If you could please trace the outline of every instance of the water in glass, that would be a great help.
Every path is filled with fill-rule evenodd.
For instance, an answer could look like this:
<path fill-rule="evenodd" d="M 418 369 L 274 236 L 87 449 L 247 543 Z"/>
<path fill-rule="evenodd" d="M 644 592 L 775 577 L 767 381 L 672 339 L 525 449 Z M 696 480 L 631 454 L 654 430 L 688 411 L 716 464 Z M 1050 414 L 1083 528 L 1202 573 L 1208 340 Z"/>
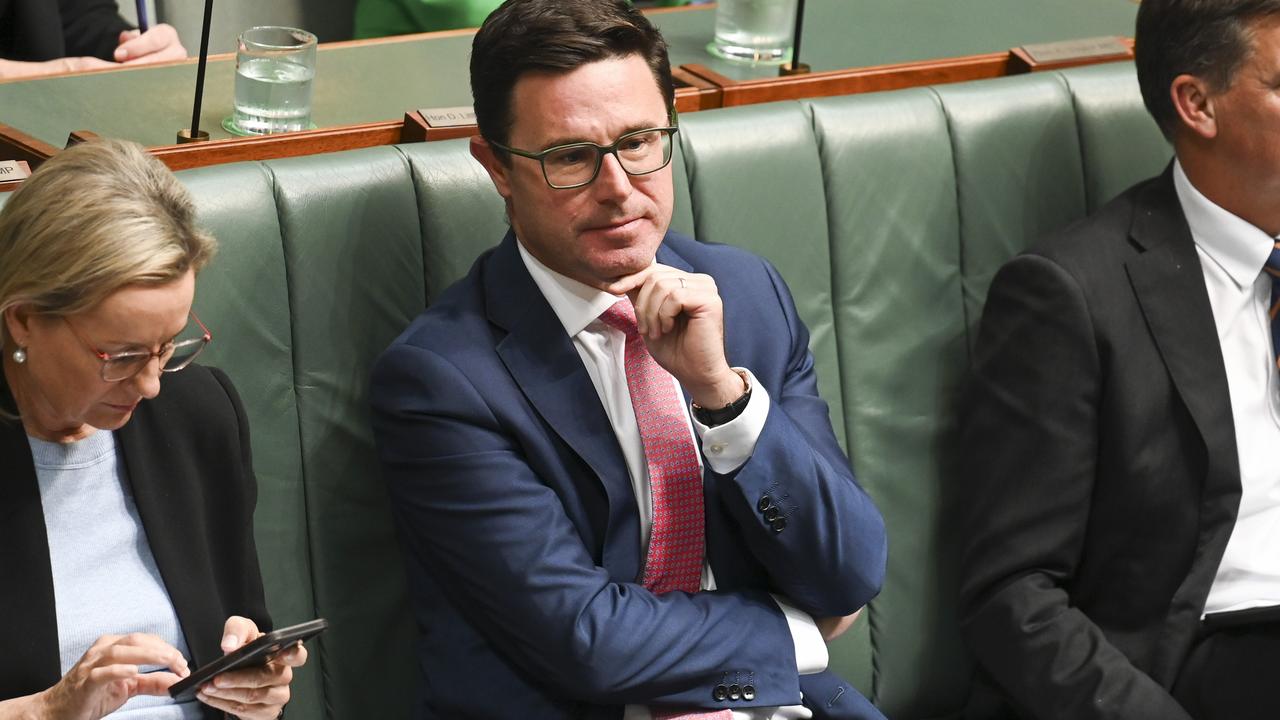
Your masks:
<path fill-rule="evenodd" d="M 239 128 L 250 133 L 263 134 L 303 130 L 310 127 L 312 84 L 315 70 L 282 58 L 260 57 L 244 61 L 237 67 L 235 82 L 234 121 Z"/>
<path fill-rule="evenodd" d="M 715 36 L 710 49 L 716 54 L 730 59 L 769 63 L 781 63 L 787 60 L 791 50 L 797 0 L 719 0 L 716 17 Z"/>

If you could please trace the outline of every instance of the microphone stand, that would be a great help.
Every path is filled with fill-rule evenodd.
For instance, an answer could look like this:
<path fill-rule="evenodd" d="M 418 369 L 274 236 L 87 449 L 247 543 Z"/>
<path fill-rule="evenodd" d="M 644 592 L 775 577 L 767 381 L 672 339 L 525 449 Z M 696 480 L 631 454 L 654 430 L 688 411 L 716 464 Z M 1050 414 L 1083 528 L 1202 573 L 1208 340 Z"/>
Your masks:
<path fill-rule="evenodd" d="M 205 0 L 201 45 L 198 65 L 193 112 L 190 128 L 179 130 L 177 134 L 177 142 L 181 144 L 208 141 L 209 137 L 208 131 L 200 131 L 199 126 L 207 59 L 213 0 Z"/>
<path fill-rule="evenodd" d="M 797 0 L 796 16 L 794 28 L 793 49 L 793 56 L 791 62 L 780 65 L 779 76 L 789 76 L 808 73 L 811 69 L 808 64 L 800 62 L 800 56 L 805 0 Z"/>

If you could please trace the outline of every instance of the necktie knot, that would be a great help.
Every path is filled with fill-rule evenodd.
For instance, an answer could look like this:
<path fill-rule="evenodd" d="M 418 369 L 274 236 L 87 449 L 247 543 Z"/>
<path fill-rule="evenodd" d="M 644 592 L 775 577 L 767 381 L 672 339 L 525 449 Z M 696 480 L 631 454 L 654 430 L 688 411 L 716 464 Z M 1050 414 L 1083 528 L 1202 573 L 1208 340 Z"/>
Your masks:
<path fill-rule="evenodd" d="M 599 317 L 602 322 L 622 332 L 628 336 L 638 334 L 637 322 L 633 305 L 630 298 L 624 297 L 605 310 Z"/>

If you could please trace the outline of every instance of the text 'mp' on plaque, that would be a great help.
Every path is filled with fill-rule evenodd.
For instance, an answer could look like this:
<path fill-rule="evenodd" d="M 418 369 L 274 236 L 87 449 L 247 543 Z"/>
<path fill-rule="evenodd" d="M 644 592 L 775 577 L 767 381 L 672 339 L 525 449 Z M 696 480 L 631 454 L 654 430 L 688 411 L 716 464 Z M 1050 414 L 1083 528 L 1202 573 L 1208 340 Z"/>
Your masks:
<path fill-rule="evenodd" d="M 12 160 L 0 161 L 0 182 L 4 182 L 16 180 L 23 180 L 30 176 L 31 172 L 28 163 L 24 161 Z"/>

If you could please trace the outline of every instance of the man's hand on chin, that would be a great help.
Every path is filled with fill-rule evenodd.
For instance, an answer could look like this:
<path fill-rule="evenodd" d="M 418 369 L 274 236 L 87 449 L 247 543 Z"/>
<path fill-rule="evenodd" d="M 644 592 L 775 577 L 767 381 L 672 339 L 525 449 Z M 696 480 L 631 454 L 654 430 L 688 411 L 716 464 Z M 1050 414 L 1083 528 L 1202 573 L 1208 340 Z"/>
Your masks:
<path fill-rule="evenodd" d="M 742 396 L 746 389 L 745 381 L 730 366 L 725 356 L 724 343 L 723 305 L 714 280 L 709 275 L 688 273 L 678 269 L 655 263 L 641 271 L 619 279 L 603 289 L 612 294 L 629 296 L 635 308 L 638 328 L 652 357 L 678 380 L 701 408 L 721 408 Z"/>

